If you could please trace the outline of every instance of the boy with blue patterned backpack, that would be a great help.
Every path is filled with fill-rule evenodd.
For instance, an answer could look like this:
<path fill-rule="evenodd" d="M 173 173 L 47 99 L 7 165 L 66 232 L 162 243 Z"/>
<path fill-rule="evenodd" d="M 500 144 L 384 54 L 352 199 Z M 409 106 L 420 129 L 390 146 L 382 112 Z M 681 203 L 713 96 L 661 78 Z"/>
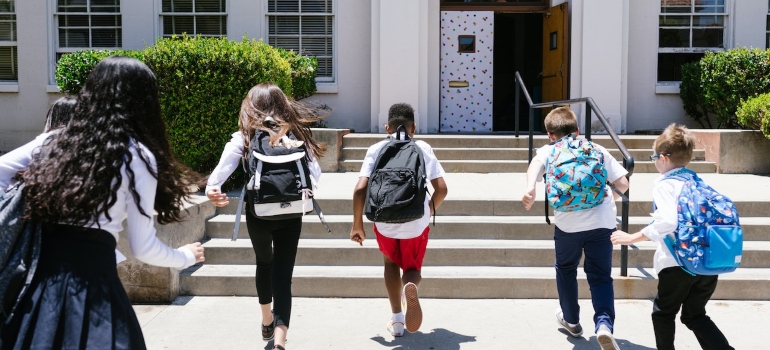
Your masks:
<path fill-rule="evenodd" d="M 585 253 L 584 269 L 590 287 L 594 311 L 595 334 L 602 349 L 619 349 L 613 337 L 613 330 L 615 314 L 613 280 L 611 276 L 613 250 L 610 236 L 616 228 L 616 207 L 613 193 L 606 182 L 611 182 L 619 192 L 624 193 L 628 187 L 627 172 L 603 147 L 584 139 L 578 139 L 579 131 L 576 115 L 567 107 L 554 108 L 546 117 L 544 123 L 551 143 L 540 148 L 529 166 L 527 173 L 527 189 L 521 199 L 528 211 L 535 201 L 535 184 L 543 176 L 545 180 L 546 201 L 554 210 L 555 270 L 560 307 L 556 313 L 556 321 L 573 337 L 581 337 L 583 331 L 579 321 L 577 270 L 581 257 Z"/>
<path fill-rule="evenodd" d="M 661 176 L 656 179 L 653 190 L 654 220 L 638 233 L 630 234 L 617 230 L 611 237 L 613 244 L 629 245 L 644 240 L 659 242 L 654 258 L 654 267 L 658 276 L 658 289 L 653 305 L 652 319 L 656 340 L 657 349 L 674 349 L 675 319 L 681 307 L 681 320 L 694 334 L 703 349 L 733 349 L 723 334 L 706 313 L 705 307 L 717 286 L 718 274 L 734 271 L 740 263 L 742 255 L 743 235 L 737 212 L 731 200 L 713 189 L 700 179 L 696 173 L 686 168 L 692 158 L 694 138 L 685 126 L 670 124 L 656 140 L 650 157 Z"/>

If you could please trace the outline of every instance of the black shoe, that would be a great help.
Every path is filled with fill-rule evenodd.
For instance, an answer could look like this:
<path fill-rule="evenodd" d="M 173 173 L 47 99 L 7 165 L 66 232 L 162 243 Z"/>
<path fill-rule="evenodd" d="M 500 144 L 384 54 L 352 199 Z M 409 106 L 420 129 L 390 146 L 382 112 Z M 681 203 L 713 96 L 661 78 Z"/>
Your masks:
<path fill-rule="evenodd" d="M 286 350 L 283 346 L 279 345 L 274 345 L 273 350 Z"/>
<path fill-rule="evenodd" d="M 262 337 L 264 341 L 269 341 L 273 339 L 274 338 L 275 322 L 275 317 L 273 313 L 273 322 L 269 325 L 261 325 L 262 329 Z M 281 349 L 284 350 L 286 349 Z"/>

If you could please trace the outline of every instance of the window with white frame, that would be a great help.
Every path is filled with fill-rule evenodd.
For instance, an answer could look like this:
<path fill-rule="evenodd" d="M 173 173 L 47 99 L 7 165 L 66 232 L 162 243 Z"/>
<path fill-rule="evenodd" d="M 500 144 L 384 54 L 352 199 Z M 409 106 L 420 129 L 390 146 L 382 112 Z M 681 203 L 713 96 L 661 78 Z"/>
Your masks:
<path fill-rule="evenodd" d="M 270 45 L 294 51 L 306 56 L 316 57 L 318 61 L 318 69 L 316 73 L 316 81 L 320 83 L 335 81 L 333 38 L 334 17 L 332 0 L 267 0 L 267 41 Z"/>
<path fill-rule="evenodd" d="M 661 0 L 661 6 L 659 20 L 659 32 L 657 78 L 657 82 L 674 82 L 681 81 L 681 65 L 699 60 L 708 51 L 723 51 L 725 47 L 727 17 L 725 0 Z"/>
<path fill-rule="evenodd" d="M 15 5 L 14 0 L 0 0 L 0 81 L 18 81 L 17 37 L 16 22 Z"/>
<path fill-rule="evenodd" d="M 120 10 L 120 0 L 57 0 L 55 13 L 56 25 L 58 32 L 56 46 L 56 57 L 57 61 L 63 54 L 85 49 L 118 49 L 122 47 L 122 16 Z"/>
<path fill-rule="evenodd" d="M 163 0 L 161 12 L 162 32 L 162 37 L 170 37 L 173 35 L 180 35 L 184 33 L 191 36 L 199 35 L 203 37 L 221 37 L 227 35 L 227 23 L 226 0 Z"/>

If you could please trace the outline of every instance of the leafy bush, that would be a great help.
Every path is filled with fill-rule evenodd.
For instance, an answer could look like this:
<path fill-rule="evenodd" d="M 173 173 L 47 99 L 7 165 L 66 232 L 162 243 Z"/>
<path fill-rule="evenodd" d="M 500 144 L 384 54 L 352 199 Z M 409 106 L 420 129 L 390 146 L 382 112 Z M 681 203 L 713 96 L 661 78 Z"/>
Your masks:
<path fill-rule="evenodd" d="M 742 102 L 736 112 L 737 120 L 743 125 L 752 129 L 760 129 L 767 138 L 770 139 L 770 93 L 766 93 L 749 99 Z"/>
<path fill-rule="evenodd" d="M 287 60 L 290 63 L 292 72 L 292 83 L 293 97 L 296 101 L 313 95 L 316 91 L 316 85 L 315 80 L 318 63 L 316 58 L 312 57 L 304 56 L 298 54 L 293 51 L 289 51 L 281 48 L 277 48 L 283 58 Z"/>
<path fill-rule="evenodd" d="M 132 57 L 140 59 L 141 53 L 137 51 L 115 50 L 85 50 L 63 55 L 57 63 L 57 67 L 55 73 L 55 78 L 60 89 L 63 93 L 71 95 L 77 95 L 82 87 L 88 75 L 92 71 L 93 67 L 103 59 L 112 55 L 120 55 Z"/>
<path fill-rule="evenodd" d="M 742 127 L 735 115 L 736 111 L 742 100 L 748 99 L 759 94 L 770 92 L 770 50 L 738 48 L 727 51 L 715 53 L 707 53 L 697 64 L 699 68 L 688 66 L 683 67 L 683 76 L 684 94 L 681 94 L 687 113 L 697 121 L 708 120 L 705 116 L 709 113 L 713 113 L 718 127 L 737 128 Z"/>
<path fill-rule="evenodd" d="M 712 128 L 711 120 L 709 118 L 709 112 L 706 107 L 701 88 L 701 67 L 700 62 L 694 62 L 681 65 L 682 79 L 680 86 L 680 97 L 683 102 L 683 107 L 687 115 L 693 119 L 704 128 Z"/>

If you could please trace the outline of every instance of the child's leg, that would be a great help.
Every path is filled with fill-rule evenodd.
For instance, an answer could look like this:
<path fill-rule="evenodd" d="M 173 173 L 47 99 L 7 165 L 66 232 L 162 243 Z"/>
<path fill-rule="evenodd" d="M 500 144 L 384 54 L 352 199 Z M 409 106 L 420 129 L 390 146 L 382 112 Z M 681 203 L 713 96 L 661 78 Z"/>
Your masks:
<path fill-rule="evenodd" d="M 682 307 L 681 322 L 694 332 L 702 348 L 707 349 L 732 349 L 724 335 L 706 313 L 705 307 L 717 285 L 718 276 L 703 276 L 697 275 L 688 295 L 684 301 Z"/>
<path fill-rule="evenodd" d="M 384 256 L 384 279 L 387 292 L 393 314 L 402 312 L 401 299 L 402 286 L 401 277 L 401 271 L 397 264 L 392 261 L 386 256 Z"/>
<path fill-rule="evenodd" d="M 401 240 L 399 242 L 400 246 L 401 258 L 400 264 L 404 271 L 402 279 L 403 285 L 411 282 L 418 286 L 421 281 L 421 270 L 427 246 L 430 229 L 427 226 L 420 236 L 411 239 Z"/>
<path fill-rule="evenodd" d="M 597 330 L 601 324 L 605 324 L 612 333 L 615 316 L 613 280 L 611 276 L 612 264 L 612 254 L 613 248 L 610 240 L 610 236 L 616 229 L 597 229 L 586 232 L 586 239 L 584 243 L 585 258 L 584 265 L 584 270 L 587 276 L 587 281 L 590 287 L 591 295 L 594 311 L 594 316 L 595 330 Z"/>
<path fill-rule="evenodd" d="M 274 297 L 273 310 L 276 324 L 274 344 L 278 345 L 285 346 L 286 336 L 287 331 L 290 326 L 290 322 L 292 307 L 292 293 L 291 288 L 293 273 L 298 247 L 298 242 L 301 234 L 302 220 L 300 217 L 295 219 L 279 220 L 273 220 L 273 249 L 274 253 L 273 276 L 273 291 Z"/>
<path fill-rule="evenodd" d="M 653 303 L 652 321 L 656 340 L 656 347 L 660 350 L 674 350 L 675 328 L 675 322 L 676 316 L 683 302 L 689 293 L 695 277 L 687 273 L 677 266 L 663 269 L 658 275 L 658 291 Z"/>
<path fill-rule="evenodd" d="M 584 232 L 568 233 L 561 230 L 556 226 L 554 230 L 555 250 L 555 262 L 557 289 L 559 296 L 559 300 L 564 320 L 572 324 L 578 324 L 580 308 L 578 302 L 578 296 L 577 269 L 581 259 L 585 236 Z"/>
<path fill-rule="evenodd" d="M 262 220 L 251 215 L 247 210 L 246 218 L 248 231 L 252 246 L 256 256 L 256 267 L 255 282 L 259 301 L 262 311 L 262 325 L 269 325 L 273 323 L 273 314 L 270 312 L 272 305 L 273 298 L 272 289 L 273 257 L 272 240 L 272 233 L 265 220 Z"/>

